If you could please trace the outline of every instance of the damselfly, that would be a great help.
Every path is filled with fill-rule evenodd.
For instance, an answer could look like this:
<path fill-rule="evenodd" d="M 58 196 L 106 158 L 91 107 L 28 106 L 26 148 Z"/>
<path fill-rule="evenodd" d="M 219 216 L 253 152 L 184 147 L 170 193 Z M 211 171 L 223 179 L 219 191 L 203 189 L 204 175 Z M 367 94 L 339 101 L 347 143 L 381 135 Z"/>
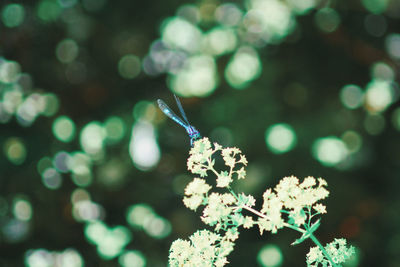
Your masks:
<path fill-rule="evenodd" d="M 193 143 L 196 139 L 201 138 L 201 136 L 199 132 L 194 126 L 190 125 L 182 106 L 180 101 L 178 97 L 174 94 L 175 99 L 179 109 L 182 117 L 183 117 L 183 120 L 174 113 L 165 103 L 165 102 L 160 99 L 157 100 L 159 107 L 163 112 L 166 115 L 172 119 L 177 123 L 186 129 L 187 132 L 190 138 L 191 147 L 192 145 L 193 147 Z"/>

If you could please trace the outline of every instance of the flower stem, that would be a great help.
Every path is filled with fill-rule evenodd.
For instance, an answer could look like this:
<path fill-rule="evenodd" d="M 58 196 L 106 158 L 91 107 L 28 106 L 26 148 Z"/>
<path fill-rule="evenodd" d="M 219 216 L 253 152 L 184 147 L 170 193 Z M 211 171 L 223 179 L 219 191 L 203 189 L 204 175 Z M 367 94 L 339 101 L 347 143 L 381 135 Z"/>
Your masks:
<path fill-rule="evenodd" d="M 248 206 L 244 205 L 242 207 L 247 210 L 251 212 L 252 212 L 260 217 L 265 218 L 269 218 L 266 215 Z M 292 225 L 285 222 L 282 224 L 287 227 L 302 233 L 304 234 L 306 231 L 303 229 Z"/>
<path fill-rule="evenodd" d="M 333 267 L 338 267 L 338 265 L 336 265 L 330 256 L 322 245 L 316 237 L 311 233 L 309 236 L 313 242 L 317 245 L 326 257 L 329 260 Z M 252 208 L 245 205 L 244 204 L 243 208 L 263 218 L 267 218 L 268 217 L 264 214 Z M 301 228 L 284 222 L 284 226 L 285 226 L 292 229 L 302 233 L 304 234 L 308 231 Z"/>
<path fill-rule="evenodd" d="M 309 236 L 314 243 L 318 246 L 325 256 L 330 262 L 332 267 L 339 267 L 339 265 L 335 264 L 333 260 L 322 245 L 316 237 L 311 233 Z M 242 207 L 247 210 L 263 218 L 267 218 L 268 217 L 264 214 L 248 206 L 244 205 Z M 308 231 L 301 228 L 284 222 L 284 226 L 285 226 L 292 229 L 302 233 L 304 234 Z"/>

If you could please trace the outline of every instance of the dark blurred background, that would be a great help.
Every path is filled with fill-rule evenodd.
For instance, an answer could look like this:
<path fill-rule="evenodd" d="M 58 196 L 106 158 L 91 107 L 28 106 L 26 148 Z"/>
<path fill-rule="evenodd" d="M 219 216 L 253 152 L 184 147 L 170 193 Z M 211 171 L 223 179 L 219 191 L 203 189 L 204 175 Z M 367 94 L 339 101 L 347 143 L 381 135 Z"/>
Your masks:
<path fill-rule="evenodd" d="M 110 266 L 134 267 L 167 266 L 169 246 L 177 238 L 186 239 L 197 230 L 205 228 L 197 213 L 191 212 L 182 203 L 183 188 L 193 178 L 185 168 L 190 144 L 185 130 L 167 118 L 156 106 L 156 99 L 160 98 L 177 111 L 172 92 L 180 96 L 189 119 L 203 135 L 225 146 L 238 146 L 248 158 L 247 178 L 236 185 L 235 190 L 253 194 L 260 208 L 263 191 L 275 186 L 282 177 L 292 175 L 302 178 L 310 175 L 326 178 L 331 195 L 325 202 L 328 212 L 323 217 L 317 235 L 324 244 L 342 236 L 356 248 L 357 254 L 346 266 L 400 266 L 400 197 L 400 119 L 398 73 L 400 58 L 400 0 L 327 1 L 319 0 L 159 1 L 62 0 L 19 1 L 1 0 L 0 8 L 0 266 L 57 267 Z M 234 251 L 229 255 L 230 266 L 305 266 L 305 255 L 313 244 L 309 241 L 296 246 L 289 246 L 299 235 L 291 230 L 280 230 L 276 235 L 266 234 L 260 236 L 257 229 L 242 231 Z"/>

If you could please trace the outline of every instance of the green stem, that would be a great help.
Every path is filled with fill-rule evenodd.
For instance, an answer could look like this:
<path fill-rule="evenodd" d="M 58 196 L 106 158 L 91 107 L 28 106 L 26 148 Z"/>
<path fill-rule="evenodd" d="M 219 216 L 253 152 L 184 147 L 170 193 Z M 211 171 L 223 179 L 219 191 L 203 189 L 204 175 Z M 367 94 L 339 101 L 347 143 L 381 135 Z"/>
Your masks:
<path fill-rule="evenodd" d="M 231 194 L 235 197 L 236 200 L 240 199 L 239 198 L 236 194 L 231 188 L 229 185 L 227 188 Z"/>
<path fill-rule="evenodd" d="M 312 234 L 309 235 L 309 236 L 314 243 L 318 246 L 328 260 L 329 260 L 333 267 L 339 267 L 339 265 L 336 265 L 330 256 L 322 245 L 316 237 Z"/>
<path fill-rule="evenodd" d="M 308 226 L 312 225 L 311 224 L 311 220 L 313 216 L 311 214 L 311 207 L 309 206 L 307 207 L 308 211 Z"/>

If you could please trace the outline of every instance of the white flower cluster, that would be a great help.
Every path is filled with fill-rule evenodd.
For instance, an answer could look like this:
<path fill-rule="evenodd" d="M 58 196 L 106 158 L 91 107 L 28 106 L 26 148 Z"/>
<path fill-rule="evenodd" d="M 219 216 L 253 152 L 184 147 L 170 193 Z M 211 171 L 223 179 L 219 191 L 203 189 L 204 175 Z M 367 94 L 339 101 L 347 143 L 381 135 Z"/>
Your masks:
<path fill-rule="evenodd" d="M 257 224 L 262 235 L 265 230 L 274 233 L 285 226 L 299 232 L 303 235 L 292 244 L 298 244 L 309 238 L 318 245 L 307 254 L 307 265 L 316 267 L 320 263 L 324 266 L 333 266 L 337 263 L 344 262 L 352 254 L 354 249 L 346 249 L 345 239 L 337 239 L 323 248 L 313 234 L 319 226 L 320 220 L 313 219 L 314 216 L 326 213 L 326 207 L 318 202 L 328 197 L 327 183 L 323 178 L 306 177 L 301 183 L 296 176 L 283 177 L 273 190 L 268 188 L 263 195 L 263 204 L 260 211 L 254 209 L 255 199 L 252 195 L 236 194 L 229 185 L 236 179 L 245 179 L 246 172 L 244 168 L 247 164 L 246 158 L 238 148 L 224 148 L 217 143 L 211 144 L 208 138 L 203 138 L 194 142 L 187 164 L 188 168 L 192 173 L 200 176 L 193 179 L 186 187 L 183 201 L 186 207 L 192 210 L 197 210 L 200 206 L 204 206 L 201 218 L 204 223 L 215 228 L 213 233 L 207 230 L 198 231 L 190 237 L 190 241 L 178 239 L 171 245 L 169 261 L 171 266 L 207 267 L 216 266 L 224 266 L 227 262 L 227 255 L 233 250 L 234 242 L 239 236 L 238 228 L 242 226 L 245 230 Z M 219 155 L 225 164 L 225 170 L 218 170 L 214 168 L 215 160 Z M 214 174 L 217 180 L 213 183 L 217 188 L 217 192 L 213 191 L 213 186 L 205 181 L 209 174 Z M 250 212 L 251 216 L 246 215 L 242 212 Z"/>

